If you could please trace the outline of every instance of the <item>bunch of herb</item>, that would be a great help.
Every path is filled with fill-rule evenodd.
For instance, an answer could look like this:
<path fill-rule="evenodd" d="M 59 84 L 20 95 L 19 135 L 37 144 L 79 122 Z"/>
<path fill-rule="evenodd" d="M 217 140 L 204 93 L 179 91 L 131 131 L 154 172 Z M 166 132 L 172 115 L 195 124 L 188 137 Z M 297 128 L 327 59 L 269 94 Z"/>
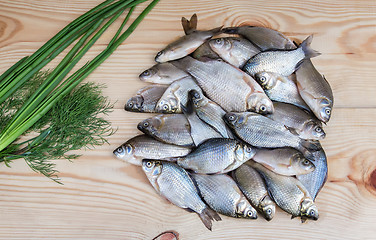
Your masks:
<path fill-rule="evenodd" d="M 70 134 L 78 129 L 66 127 L 70 121 L 77 124 L 81 115 L 88 115 L 108 112 L 108 104 L 97 106 L 96 112 L 81 114 L 88 109 L 88 105 L 99 100 L 90 99 L 99 89 L 91 85 L 84 85 L 77 88 L 80 83 L 114 52 L 119 45 L 133 32 L 138 25 L 157 3 L 159 0 L 153 0 L 125 31 L 121 33 L 132 13 L 136 5 L 147 0 L 108 0 L 79 17 L 68 25 L 45 44 L 32 55 L 21 59 L 0 76 L 0 104 L 2 105 L 0 131 L 0 160 L 9 166 L 10 161 L 21 157 L 25 159 L 31 168 L 57 181 L 56 171 L 53 164 L 46 160 L 50 158 L 74 158 L 76 155 L 64 155 L 69 150 L 74 150 L 80 146 L 78 138 L 72 138 Z M 120 27 L 105 49 L 93 59 L 66 78 L 68 74 L 90 48 L 115 20 L 119 18 L 126 9 L 130 9 Z M 93 124 L 87 124 L 83 135 L 82 146 L 95 145 L 103 142 L 108 132 L 108 122 L 98 121 Z M 43 67 L 74 42 L 76 42 L 58 65 L 51 71 L 47 73 L 39 72 Z M 66 109 L 70 106 L 65 103 L 67 97 L 75 98 L 75 102 L 83 102 L 81 113 L 72 109 Z M 39 135 L 24 142 L 18 142 L 20 138 L 32 130 L 39 133 Z M 87 91 L 93 95 L 86 95 L 79 89 L 87 87 L 94 91 Z M 57 112 L 68 111 L 70 115 L 57 115 Z M 79 91 L 79 99 L 71 91 Z M 51 142 L 55 140 L 56 146 Z M 25 84 L 30 84 L 26 88 Z"/>

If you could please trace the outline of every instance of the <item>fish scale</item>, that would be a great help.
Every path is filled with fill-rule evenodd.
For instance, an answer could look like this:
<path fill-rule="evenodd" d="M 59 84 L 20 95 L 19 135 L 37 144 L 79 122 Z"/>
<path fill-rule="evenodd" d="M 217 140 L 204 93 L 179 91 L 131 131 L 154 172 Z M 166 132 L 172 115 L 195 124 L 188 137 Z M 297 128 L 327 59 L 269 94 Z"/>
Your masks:
<path fill-rule="evenodd" d="M 178 165 L 187 169 L 190 169 L 198 173 L 205 173 L 207 174 L 228 172 L 238 167 L 243 163 L 251 158 L 255 154 L 255 150 L 241 143 L 236 140 L 223 138 L 218 138 L 214 139 L 210 139 L 204 142 L 197 148 L 192 152 L 185 156 L 176 158 Z M 246 148 L 250 150 L 248 153 L 246 150 Z"/>
<path fill-rule="evenodd" d="M 151 136 L 163 142 L 183 146 L 193 146 L 193 141 L 190 133 L 189 122 L 183 114 L 162 114 L 151 118 L 149 118 L 139 123 L 137 127 L 146 134 Z M 144 127 L 143 124 L 146 122 L 150 123 L 148 127 Z"/>
<path fill-rule="evenodd" d="M 258 206 L 260 201 L 267 195 L 267 190 L 265 185 L 261 177 L 258 172 L 251 167 L 246 164 L 244 164 L 234 171 L 234 175 L 242 191 L 254 206 Z"/>
<path fill-rule="evenodd" d="M 289 146 L 294 147 L 299 147 L 300 138 L 295 135 L 291 134 L 283 125 L 265 117 L 257 114 L 249 113 L 248 116 L 246 125 L 235 126 L 235 130 L 238 135 L 245 141 L 254 146 L 272 148 Z"/>
<path fill-rule="evenodd" d="M 194 59 L 190 57 L 186 57 L 173 63 L 178 67 L 186 71 L 193 76 L 209 98 L 220 105 L 224 110 L 229 111 L 242 112 L 247 110 L 247 98 L 255 91 L 263 94 L 263 97 L 267 98 L 261 87 L 253 79 L 249 79 L 242 71 L 222 61 L 214 60 L 203 62 Z M 252 89 L 248 84 L 254 84 Z M 253 80 L 253 83 L 249 82 L 245 82 Z"/>
<path fill-rule="evenodd" d="M 206 175 L 192 174 L 193 178 L 197 184 L 201 195 L 205 201 L 211 208 L 219 213 L 229 216 L 238 217 L 236 213 L 237 211 L 236 207 L 238 203 L 242 200 L 247 202 L 247 201 L 234 181 L 227 175 Z"/>
<path fill-rule="evenodd" d="M 195 210 L 200 212 L 206 207 L 198 195 L 195 187 L 192 181 L 188 175 L 183 169 L 178 167 L 174 164 L 165 162 L 167 163 L 163 163 L 163 168 L 161 173 L 157 179 L 157 181 L 161 194 L 174 204 L 183 208 L 187 208 Z"/>
<path fill-rule="evenodd" d="M 266 183 L 269 192 L 273 199 L 280 208 L 294 216 L 300 216 L 300 210 L 301 206 L 300 205 L 301 201 L 305 195 L 300 189 L 300 187 L 304 187 L 296 178 L 292 177 L 279 175 L 270 171 L 263 167 L 259 164 L 253 164 L 252 166 L 258 170 L 258 171 L 263 177 Z"/>

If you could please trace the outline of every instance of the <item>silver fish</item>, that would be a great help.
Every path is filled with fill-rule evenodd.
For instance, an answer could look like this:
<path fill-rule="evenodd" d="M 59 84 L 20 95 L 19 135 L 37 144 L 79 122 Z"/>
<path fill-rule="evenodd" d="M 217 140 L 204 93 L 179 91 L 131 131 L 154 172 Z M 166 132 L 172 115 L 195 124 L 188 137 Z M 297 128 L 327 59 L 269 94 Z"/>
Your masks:
<path fill-rule="evenodd" d="M 292 74 L 300 65 L 304 59 L 308 59 L 320 55 L 320 53 L 312 49 L 310 45 L 312 41 L 312 35 L 306 38 L 297 49 L 291 50 L 281 50 L 273 51 L 273 50 L 262 52 L 258 54 L 253 57 L 244 65 L 243 70 L 249 74 L 254 77 L 256 73 L 263 72 L 272 72 L 277 73 L 283 76 L 288 76 Z"/>
<path fill-rule="evenodd" d="M 177 80 L 170 85 L 160 98 L 155 107 L 156 111 L 164 113 L 181 113 L 181 105 L 186 106 L 188 99 L 188 92 L 193 89 L 194 89 L 202 94 L 202 90 L 195 82 L 192 77 L 188 77 L 178 80 Z"/>
<path fill-rule="evenodd" d="M 209 60 L 205 62 L 199 61 L 190 57 L 186 57 L 183 59 L 174 61 L 174 65 L 186 71 L 194 77 L 199 85 L 209 98 L 220 105 L 225 111 L 231 111 L 240 112 L 248 110 L 263 113 L 265 114 L 273 112 L 273 106 L 271 100 L 267 97 L 262 89 L 253 78 L 237 68 L 225 62 L 217 60 Z"/>
<path fill-rule="evenodd" d="M 324 185 L 327 179 L 328 174 L 328 170 L 327 159 L 325 153 L 323 149 L 320 150 L 313 153 L 313 154 L 315 169 L 314 171 L 308 174 L 302 175 L 297 176 L 298 180 L 303 184 L 310 193 L 313 199 L 314 199 L 318 196 L 317 195 Z"/>
<path fill-rule="evenodd" d="M 130 163 L 141 166 L 142 164 L 142 160 L 146 158 L 159 159 L 167 159 L 172 157 L 185 156 L 192 150 L 187 147 L 183 147 L 170 144 L 163 143 L 153 138 L 146 135 L 140 135 L 130 139 L 126 142 L 113 151 L 113 152 L 118 158 Z"/>
<path fill-rule="evenodd" d="M 199 59 L 203 57 L 215 59 L 219 59 L 220 58 L 210 47 L 208 41 L 206 41 L 198 47 L 192 54 L 193 59 L 194 58 Z M 188 35 L 197 30 L 197 23 L 198 19 L 196 14 L 192 15 L 192 16 L 190 20 L 185 19 L 183 16 L 182 20 L 182 24 L 185 34 Z"/>
<path fill-rule="evenodd" d="M 274 102 L 274 109 L 275 109 L 274 113 L 267 116 L 271 119 L 281 123 L 289 127 L 294 129 L 301 139 L 308 139 L 319 140 L 324 139 L 326 135 L 322 127 L 321 123 L 316 117 L 309 113 L 295 106 L 290 104 Z"/>
<path fill-rule="evenodd" d="M 294 217 L 301 217 L 303 223 L 307 219 L 317 220 L 319 217 L 318 209 L 309 193 L 301 182 L 294 177 L 285 176 L 277 174 L 267 169 L 261 165 L 253 162 L 249 162 L 253 168 L 255 168 L 263 177 L 266 183 L 269 193 L 277 205 L 283 210 L 289 213 Z"/>
<path fill-rule="evenodd" d="M 306 104 L 299 94 L 297 86 L 295 82 L 295 75 L 291 75 L 288 77 L 282 76 L 278 74 L 270 72 L 262 72 L 255 74 L 255 78 L 258 83 L 262 86 L 266 94 L 271 100 L 281 102 L 292 104 L 308 111 L 310 111 L 310 109 Z"/>
<path fill-rule="evenodd" d="M 240 68 L 252 57 L 260 52 L 260 49 L 254 45 L 249 41 L 243 38 L 235 37 L 227 37 L 225 38 L 218 38 L 209 40 L 209 44 L 213 51 L 217 53 L 222 59 L 231 64 L 235 66 Z"/>
<path fill-rule="evenodd" d="M 139 112 L 144 112 L 153 113 L 160 112 L 155 109 L 155 107 L 158 101 L 166 90 L 168 86 L 160 85 L 151 85 L 143 88 L 138 91 L 135 96 L 129 99 L 124 107 L 126 111 Z"/>
<path fill-rule="evenodd" d="M 190 32 L 189 34 L 181 37 L 177 40 L 171 43 L 157 54 L 155 58 L 155 61 L 160 63 L 174 60 L 182 58 L 188 55 L 196 50 L 200 46 L 208 39 L 209 39 L 215 35 L 221 33 L 221 28 L 223 27 L 219 27 L 206 31 L 198 31 L 198 30 Z"/>
<path fill-rule="evenodd" d="M 146 134 L 155 138 L 160 141 L 167 143 L 172 144 L 183 146 L 194 146 L 194 143 L 190 133 L 191 132 L 189 122 L 183 114 L 162 114 L 147 119 L 139 123 L 137 126 L 138 129 Z"/>
<path fill-rule="evenodd" d="M 219 138 L 215 139 L 210 139 L 206 141 L 201 144 L 189 154 L 185 156 L 173 158 L 173 160 L 176 160 L 178 165 L 186 169 L 189 169 L 197 173 L 214 174 L 221 173 L 225 173 L 231 171 L 235 169 L 245 162 L 252 158 L 256 153 L 255 149 L 248 145 L 240 142 L 236 140 L 223 138 Z"/>
<path fill-rule="evenodd" d="M 252 160 L 261 164 L 265 167 L 274 172 L 281 175 L 290 176 L 301 175 L 306 174 L 311 172 L 315 169 L 315 165 L 310 161 L 303 156 L 300 152 L 294 149 L 290 148 L 278 148 L 276 149 L 259 149 L 253 157 Z"/>
<path fill-rule="evenodd" d="M 193 104 L 192 99 L 188 99 L 187 107 L 181 105 L 182 110 L 188 121 L 190 126 L 190 133 L 194 143 L 196 147 L 197 146 L 208 139 L 217 138 L 218 138 L 222 137 L 220 133 L 200 119 L 197 115 L 193 108 Z"/>
<path fill-rule="evenodd" d="M 154 160 L 148 160 L 144 159 L 142 163 L 143 170 L 154 188 L 158 193 L 176 206 L 196 212 L 206 227 L 210 230 L 212 229 L 212 220 L 220 221 L 221 219 L 219 215 L 211 209 L 202 201 L 194 184 L 194 183 L 185 170 L 173 163 Z"/>
<path fill-rule="evenodd" d="M 302 139 L 288 130 L 284 125 L 259 114 L 250 112 L 244 112 L 242 113 L 227 113 L 224 117 L 226 122 L 235 132 L 240 138 L 249 144 L 256 147 L 269 148 L 292 147 L 302 152 L 306 158 L 312 159 L 312 151 L 317 151 L 320 147 L 318 141 L 311 141 Z"/>
<path fill-rule="evenodd" d="M 141 73 L 139 77 L 141 81 L 159 84 L 171 84 L 172 82 L 190 76 L 185 71 L 181 70 L 173 65 L 172 63 L 168 62 L 164 63 L 159 63 Z"/>
<path fill-rule="evenodd" d="M 298 89 L 301 96 L 307 104 L 311 109 L 318 119 L 325 123 L 330 119 L 334 101 L 333 96 L 332 90 L 329 84 L 323 75 L 320 74 L 315 68 L 310 60 L 305 60 L 302 64 L 300 68 L 296 71 L 297 83 Z"/>
<path fill-rule="evenodd" d="M 192 177 L 196 183 L 198 187 L 200 193 L 204 200 L 212 209 L 221 214 L 228 216 L 240 218 L 257 219 L 257 212 L 251 205 L 245 197 L 232 178 L 227 175 L 222 174 L 216 175 L 207 175 L 191 174 Z"/>
<path fill-rule="evenodd" d="M 201 93 L 195 90 L 190 90 L 189 94 L 192 99 L 195 111 L 198 117 L 203 121 L 209 125 L 222 135 L 222 137 L 227 138 L 233 138 L 231 131 L 227 126 L 223 119 L 223 117 L 226 113 L 221 107 L 214 102 L 207 98 Z"/>
<path fill-rule="evenodd" d="M 274 217 L 275 211 L 275 203 L 271 199 L 268 194 L 266 186 L 262 178 L 259 173 L 250 166 L 246 164 L 244 164 L 232 172 L 232 177 L 237 183 L 239 187 L 243 193 L 252 205 L 260 212 L 261 212 L 265 219 L 269 221 Z"/>
<path fill-rule="evenodd" d="M 233 34 L 238 34 L 246 38 L 261 49 L 262 51 L 274 49 L 278 49 L 282 50 L 289 49 L 295 49 L 296 47 L 294 43 L 289 39 L 281 33 L 275 30 L 268 28 L 256 26 L 242 26 L 238 27 L 234 27 L 224 28 L 223 31 L 224 33 Z"/>

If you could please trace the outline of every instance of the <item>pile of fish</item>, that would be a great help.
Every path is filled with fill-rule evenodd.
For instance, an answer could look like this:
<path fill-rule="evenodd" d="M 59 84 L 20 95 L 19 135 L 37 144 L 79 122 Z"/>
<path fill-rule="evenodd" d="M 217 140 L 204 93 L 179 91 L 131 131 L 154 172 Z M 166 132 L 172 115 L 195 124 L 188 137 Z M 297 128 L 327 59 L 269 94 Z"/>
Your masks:
<path fill-rule="evenodd" d="M 315 68 L 310 59 L 320 54 L 309 47 L 313 36 L 307 37 L 299 46 L 282 34 L 269 28 L 250 26 L 216 28 L 206 31 L 197 30 L 197 16 L 193 15 L 190 21 L 182 17 L 182 24 L 186 35 L 173 42 L 155 56 L 157 64 L 140 74 L 140 79 L 145 82 L 154 83 L 141 89 L 126 103 L 125 111 L 159 113 L 139 123 L 137 128 L 144 133 L 129 140 L 113 152 L 117 157 L 133 164 L 140 165 L 152 185 L 158 193 L 177 206 L 197 213 L 207 228 L 211 230 L 213 220 L 221 220 L 219 214 L 240 218 L 256 219 L 258 214 L 271 221 L 277 206 L 294 217 L 300 217 L 304 223 L 307 219 L 317 220 L 319 216 L 314 200 L 327 179 L 327 162 L 325 153 L 319 141 L 326 136 L 321 124 L 329 121 L 333 104 L 333 95 L 328 82 Z"/>

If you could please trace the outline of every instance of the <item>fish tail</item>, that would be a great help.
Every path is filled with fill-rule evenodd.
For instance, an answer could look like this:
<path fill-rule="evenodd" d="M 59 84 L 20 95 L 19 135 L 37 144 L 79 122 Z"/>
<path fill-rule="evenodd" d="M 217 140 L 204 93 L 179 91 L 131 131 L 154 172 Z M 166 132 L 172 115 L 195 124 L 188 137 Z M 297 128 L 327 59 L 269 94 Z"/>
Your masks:
<path fill-rule="evenodd" d="M 197 28 L 197 15 L 195 14 L 193 14 L 190 20 L 189 20 L 184 17 L 182 17 L 181 21 L 185 34 L 187 35 L 196 30 Z"/>
<path fill-rule="evenodd" d="M 222 29 L 223 33 L 230 34 L 238 34 L 238 32 L 239 28 L 237 27 L 229 27 Z"/>
<path fill-rule="evenodd" d="M 219 215 L 213 210 L 207 207 L 200 213 L 199 212 L 199 216 L 204 225 L 211 231 L 212 229 L 212 222 L 213 220 L 217 221 L 221 221 L 221 219 Z"/>
<path fill-rule="evenodd" d="M 313 37 L 313 35 L 309 35 L 302 43 L 301 42 L 300 49 L 301 47 L 305 55 L 305 59 L 307 59 L 315 57 L 321 55 L 321 53 L 317 51 L 312 49 L 310 45 L 312 41 Z"/>

